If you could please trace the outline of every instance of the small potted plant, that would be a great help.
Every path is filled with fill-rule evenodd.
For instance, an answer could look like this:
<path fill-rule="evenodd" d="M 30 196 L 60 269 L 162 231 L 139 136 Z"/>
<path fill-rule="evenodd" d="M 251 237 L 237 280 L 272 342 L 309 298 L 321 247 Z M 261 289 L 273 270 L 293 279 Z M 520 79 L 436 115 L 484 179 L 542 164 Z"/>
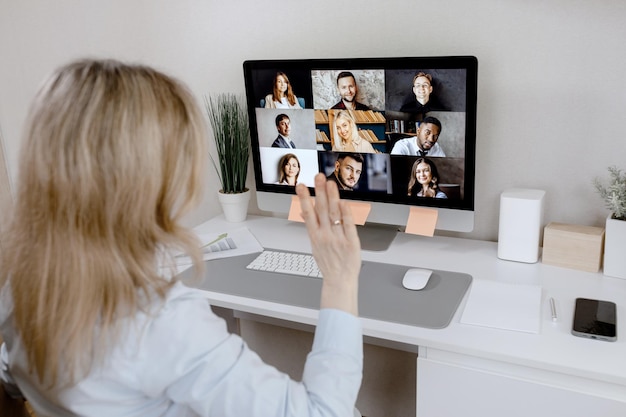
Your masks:
<path fill-rule="evenodd" d="M 626 174 L 616 167 L 612 166 L 608 168 L 609 174 L 609 178 L 608 183 L 597 178 L 594 181 L 594 185 L 597 191 L 604 201 L 606 206 L 611 212 L 606 221 L 604 259 L 604 275 L 626 279 L 626 256 L 624 256 L 624 250 L 626 247 Z"/>
<path fill-rule="evenodd" d="M 214 157 L 210 155 L 222 187 L 219 191 L 218 198 L 221 204 L 227 221 L 238 222 L 245 220 L 250 196 L 249 190 L 246 186 L 249 153 L 250 133 L 247 113 L 243 98 L 234 94 L 224 93 L 213 96 L 205 97 L 205 106 L 213 132 L 217 154 L 217 163 Z"/>

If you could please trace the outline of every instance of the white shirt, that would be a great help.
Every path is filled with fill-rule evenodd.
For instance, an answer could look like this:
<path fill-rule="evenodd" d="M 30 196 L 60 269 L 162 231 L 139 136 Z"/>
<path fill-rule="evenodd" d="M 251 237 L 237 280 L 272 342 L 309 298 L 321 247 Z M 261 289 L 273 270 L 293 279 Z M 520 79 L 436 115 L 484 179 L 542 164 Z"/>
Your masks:
<path fill-rule="evenodd" d="M 268 94 L 265 98 L 265 108 L 291 109 L 302 109 L 299 102 L 296 97 L 296 101 L 294 105 L 290 104 L 286 97 L 282 97 L 280 101 L 275 101 L 272 94 Z"/>
<path fill-rule="evenodd" d="M 419 155 L 419 151 L 420 149 L 417 145 L 417 138 L 413 137 L 405 138 L 397 141 L 392 149 L 391 154 L 408 155 L 412 155 L 414 156 Z M 435 143 L 427 153 L 426 156 L 439 157 L 446 157 L 445 153 L 439 144 Z"/>
<path fill-rule="evenodd" d="M 281 109 L 287 109 L 291 108 L 291 107 L 288 101 L 285 97 L 282 97 L 280 101 L 281 102 L 275 101 L 274 100 L 274 104 L 276 108 Z"/>
<path fill-rule="evenodd" d="M 196 416 L 297 416 L 352 415 L 362 376 L 362 336 L 359 319 L 345 312 L 329 309 L 321 310 L 312 348 L 305 365 L 302 382 L 291 381 L 289 376 L 264 363 L 239 336 L 227 333 L 224 321 L 212 312 L 208 302 L 201 292 L 178 283 L 170 290 L 163 306 L 157 301 L 151 306 L 153 314 L 139 313 L 125 324 L 127 333 L 112 351 L 104 365 L 95 369 L 76 385 L 55 394 L 41 388 L 34 376 L 28 374 L 25 354 L 11 324 L 9 291 L 4 291 L 0 303 L 0 329 L 7 345 L 2 348 L 2 362 L 9 363 L 10 373 L 0 368 L 0 379 L 10 382 L 12 377 L 39 417 L 54 416 L 134 417 L 145 416 L 175 417 Z"/>

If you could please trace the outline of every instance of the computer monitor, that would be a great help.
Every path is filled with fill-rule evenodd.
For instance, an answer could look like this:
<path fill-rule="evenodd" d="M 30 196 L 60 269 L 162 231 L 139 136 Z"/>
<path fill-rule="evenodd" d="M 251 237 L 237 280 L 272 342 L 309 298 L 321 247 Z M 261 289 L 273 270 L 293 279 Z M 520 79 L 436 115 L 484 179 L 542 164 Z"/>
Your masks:
<path fill-rule="evenodd" d="M 438 210 L 437 229 L 464 232 L 472 231 L 474 219 L 477 79 L 477 59 L 472 56 L 434 57 L 252 60 L 243 63 L 258 205 L 260 209 L 275 212 L 288 212 L 295 189 L 294 180 L 313 188 L 313 176 L 320 171 L 339 184 L 342 198 L 371 203 L 371 211 L 361 232 L 374 231 L 372 249 L 386 246 L 379 231 L 389 224 L 395 231 L 406 224 L 411 206 L 421 206 Z"/>

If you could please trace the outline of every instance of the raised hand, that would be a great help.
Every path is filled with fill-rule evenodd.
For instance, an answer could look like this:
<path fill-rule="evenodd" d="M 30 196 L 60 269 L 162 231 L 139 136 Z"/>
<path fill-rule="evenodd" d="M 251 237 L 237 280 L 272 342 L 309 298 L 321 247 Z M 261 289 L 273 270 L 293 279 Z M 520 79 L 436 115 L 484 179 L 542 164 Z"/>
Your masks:
<path fill-rule="evenodd" d="M 360 242 L 350 208 L 346 202 L 340 199 L 336 183 L 332 181 L 328 182 L 323 174 L 317 174 L 315 178 L 315 186 L 316 196 L 314 201 L 305 185 L 300 184 L 295 188 L 301 204 L 302 213 L 312 245 L 312 252 L 324 277 L 320 308 L 336 308 L 357 315 L 358 311 L 358 278 L 361 265 Z"/>

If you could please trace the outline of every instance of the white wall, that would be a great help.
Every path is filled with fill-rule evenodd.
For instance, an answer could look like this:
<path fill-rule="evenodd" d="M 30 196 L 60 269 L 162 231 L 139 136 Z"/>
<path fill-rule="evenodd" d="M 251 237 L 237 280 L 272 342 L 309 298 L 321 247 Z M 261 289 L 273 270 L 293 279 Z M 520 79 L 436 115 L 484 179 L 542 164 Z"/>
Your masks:
<path fill-rule="evenodd" d="M 599 226 L 608 213 L 591 185 L 592 177 L 605 174 L 607 165 L 615 164 L 626 169 L 626 142 L 623 131 L 626 102 L 626 58 L 623 43 L 626 38 L 626 3 L 619 0 L 610 1 L 554 0 L 549 1 L 449 0 L 423 2 L 415 0 L 303 1 L 245 0 L 111 0 L 107 1 L 87 0 L 0 0 L 0 126 L 4 137 L 11 176 L 16 177 L 20 133 L 28 105 L 41 80 L 55 68 L 73 58 L 85 56 L 111 57 L 148 63 L 186 81 L 199 98 L 209 92 L 244 92 L 242 62 L 246 59 L 451 55 L 477 55 L 479 64 L 476 225 L 474 232 L 463 236 L 496 240 L 500 192 L 512 186 L 546 189 L 547 193 L 545 220 Z M 192 225 L 221 212 L 211 197 L 188 219 Z M 214 170 L 206 168 L 211 182 L 207 190 L 210 196 L 218 189 Z"/>

